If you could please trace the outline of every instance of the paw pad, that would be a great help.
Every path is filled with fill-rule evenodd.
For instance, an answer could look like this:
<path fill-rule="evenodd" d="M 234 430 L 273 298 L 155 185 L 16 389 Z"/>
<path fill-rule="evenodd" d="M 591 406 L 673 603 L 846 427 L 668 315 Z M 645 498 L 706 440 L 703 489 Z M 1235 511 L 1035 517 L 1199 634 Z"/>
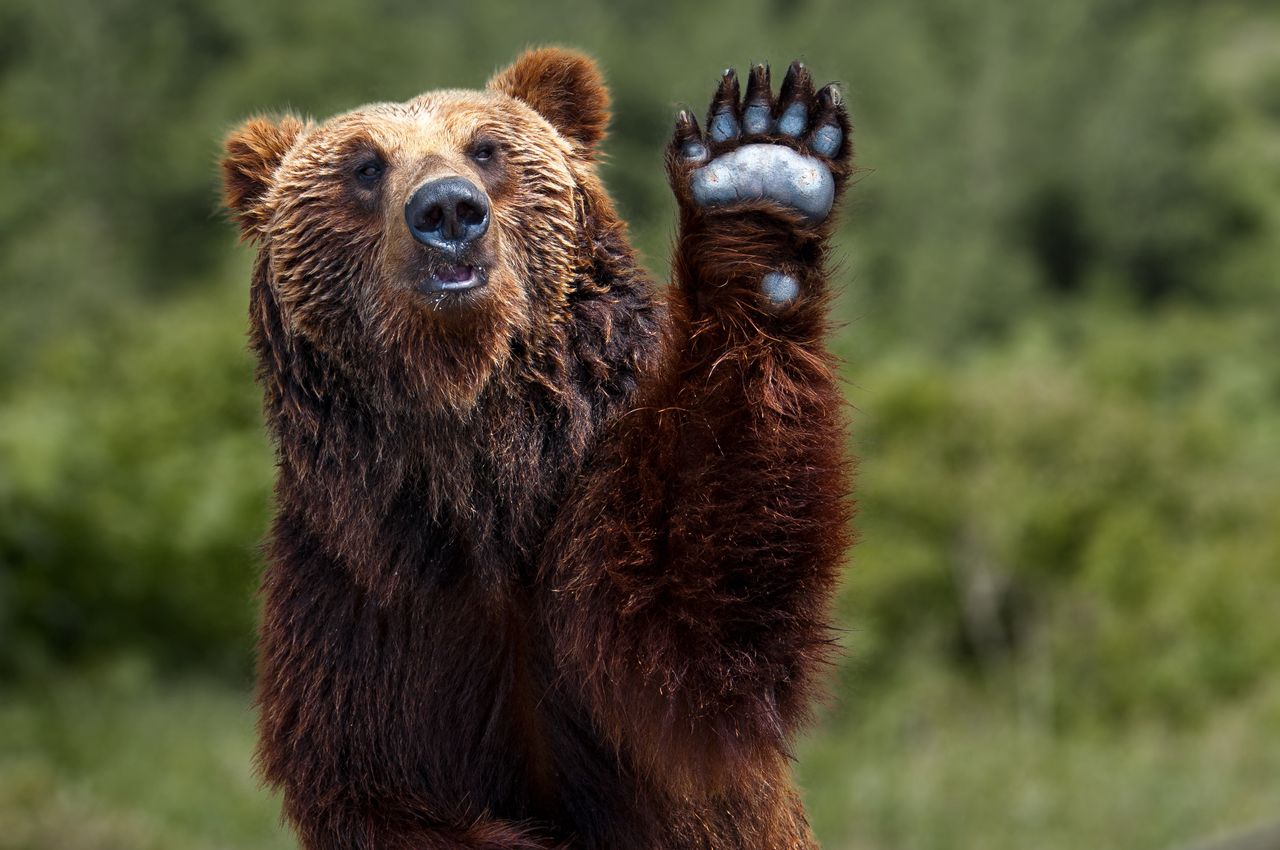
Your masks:
<path fill-rule="evenodd" d="M 808 122 L 808 115 L 805 103 L 796 102 L 789 105 L 778 120 L 777 129 L 782 134 L 794 138 L 801 136 L 804 132 Z"/>
<path fill-rule="evenodd" d="M 727 111 L 721 111 L 712 118 L 709 128 L 709 137 L 714 142 L 724 142 L 738 136 L 738 124 L 734 115 Z"/>
<path fill-rule="evenodd" d="M 842 135 L 838 127 L 824 126 L 815 131 L 809 145 L 813 151 L 821 156 L 828 157 L 834 156 L 838 152 L 842 139 Z"/>
<path fill-rule="evenodd" d="M 754 65 L 749 76 L 745 97 L 740 98 L 738 77 L 732 69 L 725 70 L 710 107 L 705 139 L 692 115 L 683 111 L 677 120 L 675 148 L 682 161 L 699 166 L 688 177 L 693 202 L 705 208 L 755 201 L 773 201 L 796 211 L 813 223 L 824 221 L 834 203 L 835 188 L 831 162 L 846 152 L 844 103 L 833 85 L 815 92 L 808 70 L 799 62 L 792 63 L 775 99 L 771 90 L 767 65 Z"/>
<path fill-rule="evenodd" d="M 746 133 L 754 135 L 760 135 L 767 132 L 771 123 L 770 108 L 767 103 L 751 103 L 744 109 L 743 128 Z"/>
<path fill-rule="evenodd" d="M 761 279 L 761 293 L 773 308 L 780 309 L 792 305 L 798 296 L 800 288 L 798 280 L 793 276 L 779 272 L 768 272 Z"/>
<path fill-rule="evenodd" d="M 715 207 L 750 201 L 773 201 L 795 210 L 812 222 L 820 222 L 826 218 L 834 202 L 834 180 L 830 171 L 822 161 L 800 154 L 788 147 L 766 144 L 751 144 L 732 150 L 693 172 L 690 187 L 695 202 L 704 207 Z"/>
<path fill-rule="evenodd" d="M 693 161 L 705 161 L 708 157 L 709 153 L 705 145 L 699 142 L 686 142 L 681 149 L 681 155 L 686 159 Z"/>

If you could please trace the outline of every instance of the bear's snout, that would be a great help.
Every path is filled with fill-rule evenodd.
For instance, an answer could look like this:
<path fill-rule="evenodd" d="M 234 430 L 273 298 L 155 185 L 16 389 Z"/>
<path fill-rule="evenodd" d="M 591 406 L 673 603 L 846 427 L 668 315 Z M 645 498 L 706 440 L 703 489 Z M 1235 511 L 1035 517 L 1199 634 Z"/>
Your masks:
<path fill-rule="evenodd" d="M 411 233 L 418 242 L 456 258 L 460 257 L 468 247 L 486 233 L 490 220 L 490 205 L 485 193 L 467 179 L 454 176 L 431 180 L 419 186 L 411 195 L 405 206 L 405 219 Z"/>

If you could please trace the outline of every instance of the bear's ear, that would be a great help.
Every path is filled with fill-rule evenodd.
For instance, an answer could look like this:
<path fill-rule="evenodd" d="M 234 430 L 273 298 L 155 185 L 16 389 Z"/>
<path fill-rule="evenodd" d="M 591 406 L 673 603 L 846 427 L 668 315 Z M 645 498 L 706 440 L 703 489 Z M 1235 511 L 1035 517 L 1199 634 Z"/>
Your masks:
<path fill-rule="evenodd" d="M 508 67 L 494 75 L 488 84 L 488 89 L 502 92 L 525 102 L 539 113 L 565 137 L 580 146 L 582 154 L 590 157 L 596 145 L 603 139 L 609 120 L 609 96 L 599 68 L 592 59 L 578 52 L 555 47 L 545 47 L 527 51 Z"/>
<path fill-rule="evenodd" d="M 276 168 L 304 129 L 303 121 L 288 114 L 276 121 L 261 117 L 252 118 L 228 136 L 225 142 L 221 165 L 223 180 L 223 202 L 241 227 L 246 239 L 254 239 L 260 236 L 270 215 L 264 204 L 264 198 L 273 181 Z"/>

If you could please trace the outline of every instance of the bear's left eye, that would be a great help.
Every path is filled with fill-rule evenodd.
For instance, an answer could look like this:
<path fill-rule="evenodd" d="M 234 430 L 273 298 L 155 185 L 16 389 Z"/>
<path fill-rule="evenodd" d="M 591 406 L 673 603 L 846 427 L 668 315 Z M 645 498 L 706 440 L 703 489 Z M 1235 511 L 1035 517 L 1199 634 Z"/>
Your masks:
<path fill-rule="evenodd" d="M 377 182 L 381 177 L 385 169 L 382 163 L 376 160 L 372 160 L 361 163 L 355 170 L 355 175 L 360 182 L 370 184 Z"/>
<path fill-rule="evenodd" d="M 492 159 L 496 153 L 496 144 L 490 141 L 483 141 L 476 144 L 471 153 L 471 157 L 478 162 L 486 162 Z"/>

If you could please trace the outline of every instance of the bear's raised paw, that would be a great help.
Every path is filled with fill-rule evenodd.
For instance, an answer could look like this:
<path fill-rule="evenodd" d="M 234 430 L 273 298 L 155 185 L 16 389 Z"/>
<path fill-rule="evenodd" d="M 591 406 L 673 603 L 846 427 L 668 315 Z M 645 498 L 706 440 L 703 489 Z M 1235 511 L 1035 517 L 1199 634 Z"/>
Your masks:
<path fill-rule="evenodd" d="M 691 112 L 683 110 L 677 118 L 669 161 L 682 200 L 704 210 L 770 201 L 796 213 L 808 224 L 820 224 L 829 215 L 848 167 L 850 145 L 846 109 L 837 87 L 829 85 L 816 92 L 807 69 L 798 61 L 791 64 L 776 99 L 771 91 L 769 69 L 763 64 L 752 67 L 745 98 L 740 98 L 738 78 L 733 69 L 726 70 L 709 107 L 705 136 Z"/>

